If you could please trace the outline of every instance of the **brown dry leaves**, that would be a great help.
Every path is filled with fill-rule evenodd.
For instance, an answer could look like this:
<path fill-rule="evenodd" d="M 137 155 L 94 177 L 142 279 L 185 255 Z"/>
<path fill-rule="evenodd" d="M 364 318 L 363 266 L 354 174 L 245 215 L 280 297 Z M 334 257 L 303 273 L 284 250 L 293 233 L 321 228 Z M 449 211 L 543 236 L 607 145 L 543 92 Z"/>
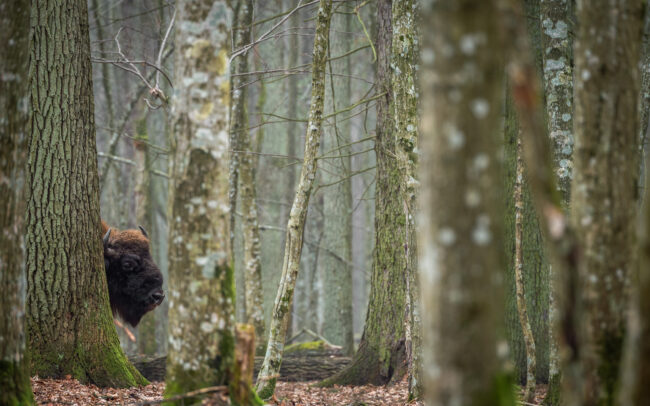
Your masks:
<path fill-rule="evenodd" d="M 160 382 L 156 382 L 144 387 L 137 387 L 124 389 L 106 388 L 99 388 L 94 385 L 85 385 L 80 383 L 75 379 L 66 379 L 62 380 L 48 379 L 41 379 L 37 377 L 31 379 L 33 391 L 38 405 L 76 405 L 80 406 L 93 405 L 131 405 L 143 402 L 161 400 L 164 387 L 164 383 Z"/>
<path fill-rule="evenodd" d="M 360 405 L 422 405 L 422 403 L 414 402 L 408 403 L 408 386 L 405 380 L 396 384 L 388 386 L 374 386 L 370 385 L 362 386 L 336 386 L 329 388 L 312 387 L 317 382 L 278 382 L 276 389 L 276 395 L 271 404 L 282 406 L 298 406 L 347 405 L 351 406 Z"/>

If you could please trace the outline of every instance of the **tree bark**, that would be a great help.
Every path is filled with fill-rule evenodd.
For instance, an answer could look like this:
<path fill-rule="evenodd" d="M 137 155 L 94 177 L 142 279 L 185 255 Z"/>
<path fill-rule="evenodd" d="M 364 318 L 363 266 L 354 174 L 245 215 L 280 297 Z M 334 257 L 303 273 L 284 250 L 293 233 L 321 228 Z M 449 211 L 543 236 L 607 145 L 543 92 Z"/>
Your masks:
<path fill-rule="evenodd" d="M 275 388 L 275 384 L 282 360 L 283 349 L 289 321 L 289 312 L 292 307 L 293 294 L 298 273 L 303 243 L 304 228 L 309 200 L 316 172 L 316 163 L 315 159 L 319 149 L 324 102 L 325 67 L 329 42 L 329 28 L 331 16 L 331 0 L 321 0 L 317 15 L 312 67 L 312 93 L 309 117 L 306 134 L 304 160 L 296 193 L 287 225 L 285 255 L 280 283 L 272 314 L 268 343 L 264 363 L 257 379 L 257 388 L 261 398 L 268 398 L 272 396 Z"/>
<path fill-rule="evenodd" d="M 570 190 L 573 166 L 572 157 L 574 141 L 572 132 L 573 126 L 573 80 L 572 43 L 569 33 L 571 17 L 571 2 L 560 0 L 541 0 L 540 20 L 542 27 L 542 47 L 546 50 L 543 54 L 543 77 L 547 123 L 553 146 L 553 159 L 555 172 L 558 178 L 558 187 L 561 193 L 563 206 L 568 210 L 570 199 Z M 550 272 L 549 303 L 549 386 L 545 400 L 546 406 L 556 406 L 560 404 L 560 391 L 561 377 L 559 363 L 557 326 L 558 314 L 556 299 L 556 280 L 552 266 Z"/>
<path fill-rule="evenodd" d="M 422 76 L 423 111 L 422 120 L 422 231 L 420 237 L 420 273 L 423 310 L 423 331 L 426 342 L 423 348 L 426 356 L 425 381 L 428 392 L 427 399 L 431 405 L 514 405 L 515 401 L 509 376 L 501 367 L 507 346 L 502 336 L 503 283 L 500 273 L 505 264 L 503 257 L 502 196 L 500 170 L 499 116 L 502 104 L 503 70 L 496 1 L 481 2 L 448 0 L 435 2 L 424 16 L 432 18 L 434 29 L 424 36 Z"/>
<path fill-rule="evenodd" d="M 0 50 L 0 109 L 4 117 L 0 121 L 0 309 L 0 360 L 0 405 L 26 405 L 34 403 L 29 376 L 28 364 L 25 355 L 25 296 L 26 286 L 24 256 L 24 222 L 25 212 L 24 193 L 26 160 L 28 149 L 29 119 L 29 81 L 27 73 L 29 66 L 29 30 L 30 2 L 26 0 L 0 2 L 0 36 L 4 45 Z"/>
<path fill-rule="evenodd" d="M 523 192 L 524 170 L 520 136 L 517 140 L 516 157 L 516 175 L 514 193 L 515 217 L 515 257 L 514 266 L 518 314 L 526 348 L 526 382 L 524 398 L 525 402 L 532 402 L 534 398 L 536 386 L 536 381 L 535 377 L 536 369 L 536 355 L 535 342 L 529 319 L 526 300 L 523 267 L 524 267 L 523 254 L 523 215 L 524 209 Z"/>
<path fill-rule="evenodd" d="M 28 290 L 27 324 L 32 373 L 44 377 L 62 377 L 69 374 L 83 382 L 90 382 L 102 386 L 133 386 L 147 382 L 127 361 L 119 345 L 110 310 L 103 261 L 99 206 L 99 186 L 97 168 L 87 9 L 86 1 L 71 1 L 65 3 L 33 2 L 31 23 L 32 35 L 30 77 L 33 114 L 28 166 L 27 228 L 26 241 Z"/>
<path fill-rule="evenodd" d="M 256 197 L 256 180 L 255 173 L 257 160 L 252 149 L 248 118 L 246 107 L 248 100 L 244 76 L 238 76 L 233 79 L 233 84 L 236 90 L 233 91 L 233 109 L 231 125 L 232 138 L 237 149 L 244 152 L 239 153 L 239 184 L 242 214 L 243 218 L 244 260 L 245 273 L 244 280 L 245 312 L 247 322 L 255 327 L 255 336 L 258 337 L 257 348 L 264 349 L 265 325 L 263 303 L 260 237 Z M 238 49 L 251 42 L 251 33 L 250 26 L 253 15 L 253 0 L 247 0 L 242 3 L 240 13 L 240 26 L 244 27 L 239 34 Z M 239 56 L 236 73 L 244 73 L 248 71 L 248 54 Z"/>
<path fill-rule="evenodd" d="M 412 12 L 413 2 L 393 2 L 389 0 L 383 0 L 378 3 L 377 20 L 377 80 L 380 92 L 385 94 L 377 100 L 376 144 L 377 164 L 375 206 L 375 247 L 373 259 L 370 294 L 363 335 L 352 364 L 338 374 L 322 382 L 324 386 L 336 384 L 385 384 L 392 380 L 400 380 L 408 370 L 408 357 L 406 345 L 407 305 L 410 301 L 407 289 L 407 281 L 414 263 L 415 249 L 412 243 L 413 223 L 412 211 L 415 189 L 413 152 L 417 144 L 414 75 L 413 63 L 416 59 L 415 16 Z M 395 26 L 401 36 L 393 49 L 393 12 L 395 12 Z M 391 62 L 396 66 L 391 71 Z"/>
<path fill-rule="evenodd" d="M 577 15 L 580 23 L 575 50 L 576 62 L 575 160 L 574 167 L 572 217 L 582 254 L 579 270 L 582 292 L 580 297 L 585 310 L 586 333 L 580 358 L 584 376 L 585 390 L 581 405 L 615 405 L 619 386 L 619 374 L 627 313 L 631 271 L 635 265 L 636 253 L 635 225 L 638 176 L 638 133 L 639 61 L 643 14 L 642 1 L 620 0 L 607 7 L 591 7 L 578 2 Z"/>
<path fill-rule="evenodd" d="M 188 0 L 177 2 L 177 22 L 175 26 L 175 46 L 174 81 L 176 85 L 170 120 L 172 166 L 170 184 L 169 273 L 169 347 L 165 396 L 171 396 L 203 387 L 228 383 L 234 356 L 234 278 L 229 235 L 228 194 L 228 117 L 229 95 L 228 63 L 229 33 L 232 11 L 227 1 Z"/>

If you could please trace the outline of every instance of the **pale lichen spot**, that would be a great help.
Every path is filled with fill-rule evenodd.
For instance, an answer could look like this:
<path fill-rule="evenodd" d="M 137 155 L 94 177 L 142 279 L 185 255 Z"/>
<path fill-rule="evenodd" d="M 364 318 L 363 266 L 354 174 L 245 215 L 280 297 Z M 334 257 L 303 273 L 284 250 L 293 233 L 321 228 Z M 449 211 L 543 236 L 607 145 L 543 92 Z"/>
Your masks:
<path fill-rule="evenodd" d="M 488 115 L 490 108 L 488 103 L 485 99 L 481 98 L 477 98 L 471 102 L 470 109 L 471 107 L 472 112 L 477 119 L 483 119 Z"/>
<path fill-rule="evenodd" d="M 480 204 L 481 200 L 481 197 L 479 192 L 475 189 L 468 189 L 465 194 L 465 204 L 469 207 L 476 207 Z"/>
<path fill-rule="evenodd" d="M 482 153 L 480 153 L 474 158 L 473 163 L 474 168 L 480 171 L 484 170 L 488 167 L 489 163 L 489 158 L 486 154 Z"/>
<path fill-rule="evenodd" d="M 478 217 L 476 226 L 472 232 L 472 239 L 475 244 L 479 246 L 485 246 L 489 244 L 492 239 L 492 235 L 489 227 L 490 225 L 490 218 L 486 215 L 482 215 Z"/>
<path fill-rule="evenodd" d="M 454 230 L 448 227 L 445 227 L 441 228 L 438 235 L 438 239 L 441 244 L 445 246 L 449 246 L 453 244 L 456 240 L 456 234 Z"/>
<path fill-rule="evenodd" d="M 462 131 L 461 131 L 452 123 L 444 123 L 443 129 L 445 136 L 449 145 L 452 150 L 456 150 L 462 148 L 465 143 L 465 137 Z"/>

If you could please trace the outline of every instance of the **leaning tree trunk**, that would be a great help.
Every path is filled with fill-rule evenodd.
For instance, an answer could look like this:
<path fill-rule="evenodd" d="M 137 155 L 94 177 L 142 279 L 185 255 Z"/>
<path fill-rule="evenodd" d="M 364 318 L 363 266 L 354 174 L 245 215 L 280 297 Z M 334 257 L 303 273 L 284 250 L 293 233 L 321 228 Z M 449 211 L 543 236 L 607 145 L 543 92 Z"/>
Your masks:
<path fill-rule="evenodd" d="M 36 1 L 32 3 L 32 35 L 30 77 L 33 114 L 31 142 L 29 146 L 26 249 L 27 283 L 27 325 L 32 373 L 44 377 L 62 377 L 69 374 L 83 382 L 114 386 L 132 386 L 147 383 L 128 361 L 120 348 L 109 305 L 100 232 L 99 187 L 96 152 L 87 7 L 84 0 L 69 1 L 53 3 Z"/>
<path fill-rule="evenodd" d="M 440 0 L 427 12 L 435 29 L 424 36 L 422 83 L 423 104 L 422 137 L 422 228 L 420 250 L 420 271 L 423 312 L 424 351 L 427 358 L 424 368 L 428 400 L 433 405 L 515 405 L 514 395 L 509 377 L 502 369 L 502 357 L 507 354 L 507 346 L 502 337 L 503 285 L 501 273 L 504 268 L 502 237 L 503 203 L 500 172 L 500 117 L 503 88 L 503 68 L 496 1 L 474 2 L 470 0 Z"/>
<path fill-rule="evenodd" d="M 171 396 L 207 386 L 228 383 L 234 355 L 234 279 L 229 236 L 228 195 L 228 139 L 227 134 L 229 95 L 228 65 L 229 33 L 232 11 L 226 1 L 203 0 L 199 1 L 179 1 L 176 6 L 177 20 L 175 31 L 174 95 L 170 120 L 172 160 L 170 187 L 169 264 L 169 344 L 165 396 Z"/>
<path fill-rule="evenodd" d="M 406 346 L 406 327 L 410 313 L 407 306 L 409 302 L 407 285 L 415 262 L 415 247 L 413 243 L 413 203 L 415 195 L 414 162 L 414 151 L 417 144 L 416 103 L 414 68 L 417 52 L 413 1 L 395 2 L 383 0 L 378 3 L 377 56 L 377 78 L 382 95 L 377 102 L 376 144 L 377 164 L 375 206 L 375 245 L 370 295 L 364 331 L 358 350 L 351 365 L 333 377 L 324 381 L 321 385 L 346 384 L 382 384 L 402 378 L 407 371 L 409 356 Z M 393 26 L 400 34 L 393 49 Z"/>
<path fill-rule="evenodd" d="M 280 283 L 273 310 L 265 358 L 264 362 L 257 378 L 257 389 L 262 398 L 268 398 L 273 395 L 282 360 L 285 339 L 289 322 L 289 313 L 292 306 L 293 294 L 298 273 L 303 243 L 303 235 L 308 205 L 316 172 L 316 156 L 319 150 L 324 103 L 325 67 L 329 42 L 329 28 L 331 16 L 331 0 L 321 0 L 316 22 L 312 68 L 312 91 L 311 104 L 305 142 L 304 160 L 296 193 L 291 210 L 287 226 L 285 254 Z"/>
<path fill-rule="evenodd" d="M 642 0 L 619 0 L 607 7 L 593 7 L 579 2 L 577 12 L 579 27 L 575 51 L 576 61 L 575 162 L 572 189 L 572 218 L 582 251 L 582 259 L 579 270 L 587 333 L 579 355 L 584 375 L 585 390 L 581 405 L 614 405 L 619 388 L 619 373 L 625 329 L 631 273 L 635 265 L 636 251 L 635 227 L 638 174 L 638 125 L 639 63 L 643 13 Z"/>
<path fill-rule="evenodd" d="M 239 156 L 239 164 L 238 173 L 242 215 L 243 216 L 244 262 L 245 273 L 244 280 L 244 290 L 246 322 L 254 326 L 257 339 L 256 348 L 264 348 L 265 327 L 263 303 L 261 258 L 261 247 L 256 196 L 255 170 L 257 161 L 254 153 L 251 149 L 251 136 L 246 106 L 248 102 L 246 78 L 243 74 L 248 72 L 248 53 L 239 56 L 236 71 L 240 76 L 233 77 L 233 109 L 231 121 L 231 137 L 239 153 L 232 153 Z M 246 0 L 241 3 L 239 25 L 243 27 L 239 34 L 238 49 L 243 47 L 251 42 L 251 31 L 250 26 L 253 15 L 253 0 Z M 236 182 L 238 178 L 231 178 L 230 182 Z M 231 177 L 235 173 L 231 169 Z"/>
<path fill-rule="evenodd" d="M 562 197 L 562 205 L 568 210 L 570 199 L 570 187 L 572 175 L 573 130 L 573 87 L 572 42 L 568 32 L 571 19 L 571 2 L 563 0 L 542 0 L 540 14 L 542 28 L 543 66 L 548 131 L 552 140 L 554 169 L 558 179 L 558 184 Z M 560 402 L 560 387 L 561 379 L 559 363 L 557 327 L 558 312 L 556 300 L 556 280 L 552 266 L 550 272 L 549 305 L 549 387 L 544 403 L 548 406 L 558 406 Z"/>
<path fill-rule="evenodd" d="M 4 116 L 0 123 L 0 309 L 0 356 L 0 405 L 26 405 L 34 403 L 30 385 L 28 365 L 25 355 L 25 342 L 24 313 L 25 303 L 24 222 L 25 207 L 24 200 L 25 169 L 29 129 L 29 83 L 27 75 L 29 63 L 29 27 L 30 5 L 28 0 L 0 2 L 0 37 L 4 45 L 0 50 L 0 110 Z"/>

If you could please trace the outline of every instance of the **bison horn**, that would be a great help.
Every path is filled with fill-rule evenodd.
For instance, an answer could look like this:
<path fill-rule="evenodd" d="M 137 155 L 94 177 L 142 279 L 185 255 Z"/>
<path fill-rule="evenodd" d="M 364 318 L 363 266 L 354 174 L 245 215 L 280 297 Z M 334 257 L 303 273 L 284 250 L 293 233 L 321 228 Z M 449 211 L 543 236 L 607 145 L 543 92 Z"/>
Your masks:
<path fill-rule="evenodd" d="M 112 229 L 110 227 L 105 234 L 103 238 L 103 243 L 105 247 L 108 244 L 111 232 Z"/>
<path fill-rule="evenodd" d="M 148 235 L 145 229 L 140 224 L 138 227 L 144 236 L 148 238 Z"/>

